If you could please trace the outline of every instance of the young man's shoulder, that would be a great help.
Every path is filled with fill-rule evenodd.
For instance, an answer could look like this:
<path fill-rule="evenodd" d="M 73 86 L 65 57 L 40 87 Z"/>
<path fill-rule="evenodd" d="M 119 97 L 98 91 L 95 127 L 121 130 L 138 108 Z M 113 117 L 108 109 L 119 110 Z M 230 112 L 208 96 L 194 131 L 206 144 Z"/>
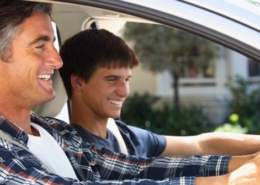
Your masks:
<path fill-rule="evenodd" d="M 141 128 L 138 127 L 131 123 L 127 123 L 121 120 L 117 119 L 115 119 L 115 121 L 118 127 L 121 129 L 128 131 L 133 132 L 137 134 L 145 134 L 154 135 L 158 136 L 159 135 L 151 131 Z"/>

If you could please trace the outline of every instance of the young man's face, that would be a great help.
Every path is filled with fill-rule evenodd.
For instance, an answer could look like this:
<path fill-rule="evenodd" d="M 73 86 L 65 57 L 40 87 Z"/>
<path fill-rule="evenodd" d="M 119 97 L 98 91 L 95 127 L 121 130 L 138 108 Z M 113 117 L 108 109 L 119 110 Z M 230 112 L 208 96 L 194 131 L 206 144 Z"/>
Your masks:
<path fill-rule="evenodd" d="M 0 61 L 0 70 L 2 74 L 0 76 L 1 88 L 7 90 L 9 93 L 9 101 L 21 105 L 21 103 L 25 106 L 32 106 L 49 100 L 53 98 L 55 94 L 52 83 L 51 77 L 54 71 L 62 66 L 61 58 L 60 57 L 53 45 L 54 35 L 49 15 L 42 13 L 35 13 L 18 26 L 18 30 L 11 44 L 11 56 L 4 61 Z"/>
<path fill-rule="evenodd" d="M 97 69 L 90 78 L 88 82 L 83 82 L 81 90 L 82 98 L 84 102 L 84 109 L 86 113 L 92 114 L 98 118 L 105 119 L 110 117 L 115 118 L 119 117 L 120 115 L 123 104 L 129 94 L 129 83 L 131 76 L 131 69 L 127 67 L 117 68 L 107 68 L 103 67 Z"/>

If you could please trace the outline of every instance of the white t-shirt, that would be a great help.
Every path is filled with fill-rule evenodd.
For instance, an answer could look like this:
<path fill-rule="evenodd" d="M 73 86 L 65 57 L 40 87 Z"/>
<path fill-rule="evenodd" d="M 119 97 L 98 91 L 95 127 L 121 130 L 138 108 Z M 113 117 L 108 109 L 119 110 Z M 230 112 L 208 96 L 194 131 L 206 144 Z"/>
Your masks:
<path fill-rule="evenodd" d="M 39 132 L 40 136 L 29 135 L 28 146 L 29 150 L 46 166 L 49 171 L 50 172 L 59 175 L 59 176 L 68 177 L 72 178 L 77 179 L 75 172 L 72 166 L 65 153 L 62 149 L 50 134 L 44 129 L 40 126 L 33 123 L 32 122 L 32 126 Z"/>

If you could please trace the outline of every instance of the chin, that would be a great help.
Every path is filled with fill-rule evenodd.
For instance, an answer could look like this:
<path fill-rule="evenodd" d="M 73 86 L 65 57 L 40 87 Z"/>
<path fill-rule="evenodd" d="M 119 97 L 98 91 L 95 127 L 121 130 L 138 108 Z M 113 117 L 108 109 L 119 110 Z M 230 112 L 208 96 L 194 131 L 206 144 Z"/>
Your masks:
<path fill-rule="evenodd" d="M 46 94 L 41 96 L 42 102 L 45 103 L 54 99 L 55 97 L 55 93 L 53 93 L 46 95 Z"/>
<path fill-rule="evenodd" d="M 107 117 L 114 118 L 119 118 L 120 116 L 120 112 L 118 113 L 109 114 L 109 116 Z"/>

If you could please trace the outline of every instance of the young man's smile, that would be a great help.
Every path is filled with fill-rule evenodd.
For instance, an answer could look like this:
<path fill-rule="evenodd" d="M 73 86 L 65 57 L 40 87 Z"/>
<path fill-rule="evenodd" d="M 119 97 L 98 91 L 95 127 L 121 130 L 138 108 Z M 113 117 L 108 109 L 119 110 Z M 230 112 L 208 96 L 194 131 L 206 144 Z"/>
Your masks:
<path fill-rule="evenodd" d="M 116 118 L 120 116 L 121 110 L 124 102 L 129 94 L 129 81 L 131 77 L 131 69 L 127 67 L 117 68 L 111 68 L 99 67 L 93 74 L 87 82 L 83 81 L 81 89 L 82 94 L 81 95 L 84 102 L 86 108 L 90 113 L 95 115 L 98 117 L 105 117 L 103 118 L 111 117 Z"/>

